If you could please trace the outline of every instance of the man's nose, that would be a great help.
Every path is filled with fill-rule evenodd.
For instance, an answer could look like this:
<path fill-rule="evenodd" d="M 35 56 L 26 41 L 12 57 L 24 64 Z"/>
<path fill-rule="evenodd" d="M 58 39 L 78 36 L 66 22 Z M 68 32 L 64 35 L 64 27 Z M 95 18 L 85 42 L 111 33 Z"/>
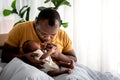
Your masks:
<path fill-rule="evenodd" d="M 44 37 L 48 40 L 51 40 L 51 35 L 46 35 L 46 37 Z"/>

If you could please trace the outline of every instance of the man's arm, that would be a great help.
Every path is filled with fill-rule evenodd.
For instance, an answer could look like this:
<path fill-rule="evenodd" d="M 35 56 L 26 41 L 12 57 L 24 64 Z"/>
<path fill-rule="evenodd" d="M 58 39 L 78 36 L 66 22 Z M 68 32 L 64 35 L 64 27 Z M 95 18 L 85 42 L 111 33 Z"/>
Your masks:
<path fill-rule="evenodd" d="M 62 59 L 62 60 L 67 62 L 71 62 L 71 60 L 75 60 L 73 61 L 77 62 L 77 60 L 74 50 L 71 50 L 71 51 L 59 54 L 58 59 Z"/>
<path fill-rule="evenodd" d="M 59 61 L 67 62 L 71 62 L 71 60 L 75 60 L 73 61 L 77 62 L 77 60 L 74 50 L 70 50 L 72 51 L 61 53 L 59 53 L 57 52 L 52 55 L 53 58 Z"/>
<path fill-rule="evenodd" d="M 75 61 L 76 63 L 77 61 L 77 60 L 74 50 L 71 50 L 71 51 L 61 54 L 61 55 L 60 57 L 64 59 L 63 57 L 65 56 L 62 56 L 63 55 L 65 55 L 67 60 L 67 57 L 71 63 L 71 59 Z"/>
<path fill-rule="evenodd" d="M 19 48 L 14 47 L 9 45 L 10 44 L 5 43 L 4 46 L 1 57 L 2 62 L 4 62 L 8 63 L 10 61 L 15 57 L 17 57 L 23 60 L 23 61 L 32 65 L 40 68 L 41 67 L 42 69 L 41 65 L 42 65 L 46 62 L 39 60 L 41 61 L 36 60 L 35 57 L 39 55 L 37 54 L 33 53 L 35 54 L 31 53 L 26 54 L 22 53 L 19 53 Z"/>
<path fill-rule="evenodd" d="M 50 49 L 48 48 L 46 53 L 45 53 L 39 58 L 41 59 L 45 59 L 46 58 L 55 52 L 56 52 L 56 48 L 58 48 L 56 46 L 52 46 Z"/>
<path fill-rule="evenodd" d="M 10 44 L 5 43 L 3 47 L 1 58 L 2 62 L 7 62 L 7 63 L 15 57 L 20 57 L 24 55 L 18 54 L 19 52 L 19 48 L 14 47 L 9 45 Z"/>

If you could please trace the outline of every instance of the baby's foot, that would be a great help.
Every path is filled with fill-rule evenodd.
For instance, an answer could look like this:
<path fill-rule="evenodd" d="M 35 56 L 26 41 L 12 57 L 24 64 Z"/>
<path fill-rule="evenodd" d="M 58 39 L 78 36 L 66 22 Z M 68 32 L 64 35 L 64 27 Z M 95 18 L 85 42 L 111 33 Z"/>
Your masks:
<path fill-rule="evenodd" d="M 72 69 L 68 69 L 66 70 L 68 74 L 71 74 L 72 73 Z"/>

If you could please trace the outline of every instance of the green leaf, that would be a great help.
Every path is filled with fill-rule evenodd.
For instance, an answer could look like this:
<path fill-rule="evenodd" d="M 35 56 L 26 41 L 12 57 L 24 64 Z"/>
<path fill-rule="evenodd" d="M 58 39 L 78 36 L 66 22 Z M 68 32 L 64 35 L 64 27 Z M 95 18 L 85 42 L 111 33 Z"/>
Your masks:
<path fill-rule="evenodd" d="M 46 8 L 50 8 L 54 9 L 54 7 L 38 7 L 39 12 L 40 11 Z"/>
<path fill-rule="evenodd" d="M 19 11 L 19 15 L 21 18 L 25 18 L 24 20 L 29 21 L 30 7 L 29 7 L 27 5 L 22 7 L 22 8 L 20 9 L 20 11 Z M 27 14 L 25 15 L 25 14 Z M 25 17 L 24 17 L 25 16 Z"/>
<path fill-rule="evenodd" d="M 3 12 L 4 17 L 5 16 L 9 16 L 11 14 L 11 10 L 7 9 L 4 9 Z"/>
<path fill-rule="evenodd" d="M 28 6 L 26 6 L 28 5 L 24 6 L 20 9 L 19 14 L 20 17 L 23 18 L 24 14 L 27 12 Z"/>
<path fill-rule="evenodd" d="M 28 7 L 27 10 L 26 16 L 25 20 L 28 21 L 29 21 L 29 19 L 30 7 Z"/>
<path fill-rule="evenodd" d="M 40 7 L 36 8 L 40 11 L 46 8 L 47 7 L 42 6 Z"/>
<path fill-rule="evenodd" d="M 43 2 L 46 3 L 47 3 L 51 0 L 47 0 L 45 1 Z"/>
<path fill-rule="evenodd" d="M 13 13 L 18 14 L 17 9 L 14 9 L 10 12 Z"/>
<path fill-rule="evenodd" d="M 16 9 L 16 0 L 14 0 L 11 5 L 12 8 L 15 9 Z"/>
<path fill-rule="evenodd" d="M 51 0 L 51 2 L 55 5 L 53 6 L 57 6 L 60 2 L 60 0 Z"/>
<path fill-rule="evenodd" d="M 64 5 L 71 6 L 71 4 L 66 0 L 52 0 L 52 4 L 53 3 L 55 7 L 54 8 L 56 11 L 60 6 Z"/>
<path fill-rule="evenodd" d="M 63 3 L 63 5 L 71 6 L 71 4 L 67 1 L 65 0 Z"/>
<path fill-rule="evenodd" d="M 65 28 L 69 27 L 68 26 L 68 22 L 64 23 L 61 23 L 61 25 Z"/>
<path fill-rule="evenodd" d="M 25 6 L 24 6 L 19 10 L 19 14 L 21 14 L 22 13 L 24 9 L 28 7 L 26 4 Z"/>
<path fill-rule="evenodd" d="M 20 20 L 14 24 L 14 26 L 19 23 L 26 22 L 24 21 L 26 20 L 22 19 Z"/>

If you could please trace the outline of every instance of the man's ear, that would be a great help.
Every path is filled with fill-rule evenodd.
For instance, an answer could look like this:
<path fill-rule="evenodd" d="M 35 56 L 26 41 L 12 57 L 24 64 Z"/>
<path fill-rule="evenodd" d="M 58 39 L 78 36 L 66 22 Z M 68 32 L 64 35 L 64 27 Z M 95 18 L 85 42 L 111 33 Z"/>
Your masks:
<path fill-rule="evenodd" d="M 61 28 L 62 20 L 60 20 L 60 21 L 60 25 L 59 25 Z"/>
<path fill-rule="evenodd" d="M 35 20 L 36 22 L 38 19 L 38 17 L 36 17 Z"/>

